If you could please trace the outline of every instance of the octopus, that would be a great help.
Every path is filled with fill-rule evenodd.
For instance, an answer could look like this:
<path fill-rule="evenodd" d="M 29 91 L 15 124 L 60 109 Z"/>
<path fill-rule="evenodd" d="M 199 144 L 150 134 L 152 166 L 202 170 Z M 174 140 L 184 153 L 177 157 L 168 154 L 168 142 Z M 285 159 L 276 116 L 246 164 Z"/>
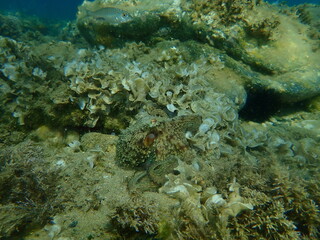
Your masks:
<path fill-rule="evenodd" d="M 192 145 L 186 136 L 188 134 L 195 134 L 197 131 L 202 121 L 200 116 L 194 115 L 188 115 L 171 118 L 166 118 L 160 117 L 143 119 L 124 130 L 119 137 L 116 149 L 116 161 L 120 166 L 135 169 L 142 169 L 146 170 L 151 169 L 155 170 L 155 166 L 159 166 L 175 156 L 184 161 L 191 162 L 196 157 L 197 153 L 196 149 Z"/>

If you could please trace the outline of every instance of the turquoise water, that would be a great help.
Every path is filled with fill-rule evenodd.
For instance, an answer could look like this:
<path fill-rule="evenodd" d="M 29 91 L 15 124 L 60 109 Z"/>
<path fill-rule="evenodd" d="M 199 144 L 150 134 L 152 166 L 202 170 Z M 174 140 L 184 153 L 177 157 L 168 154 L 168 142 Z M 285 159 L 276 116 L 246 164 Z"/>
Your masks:
<path fill-rule="evenodd" d="M 11 1 L 1 0 L 0 3 L 0 10 L 6 11 L 10 11 L 14 12 L 16 11 L 20 11 L 27 14 L 33 14 L 43 18 L 62 19 L 75 19 L 76 12 L 77 10 L 77 6 L 81 4 L 84 0 L 75 0 L 69 1 L 57 0 L 59 1 L 47 0 L 42 1 L 40 0 L 30 0 L 26 1 L 22 0 L 15 0 Z"/>
<path fill-rule="evenodd" d="M 61 0 L 55 0 L 57 1 L 51 0 L 30 0 L 26 1 L 22 0 L 15 0 L 11 1 L 1 0 L 0 3 L 0 10 L 7 11 L 21 11 L 30 14 L 34 14 L 40 17 L 46 18 L 61 19 L 74 19 L 77 10 L 77 6 L 81 4 L 84 0 L 67 0 L 69 1 Z M 299 4 L 307 3 L 320 4 L 320 0 L 301 1 L 303 0 L 293 0 L 289 1 L 266 1 L 272 3 L 277 3 L 284 2 L 291 6 Z"/>

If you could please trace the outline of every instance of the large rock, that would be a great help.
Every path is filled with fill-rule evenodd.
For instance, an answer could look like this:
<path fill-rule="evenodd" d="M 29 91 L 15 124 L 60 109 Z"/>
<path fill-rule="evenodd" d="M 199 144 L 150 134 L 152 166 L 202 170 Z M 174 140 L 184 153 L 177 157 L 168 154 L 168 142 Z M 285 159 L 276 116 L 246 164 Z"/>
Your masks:
<path fill-rule="evenodd" d="M 226 65 L 233 67 L 235 71 L 247 80 L 243 84 L 249 92 L 256 92 L 267 91 L 268 95 L 284 103 L 291 103 L 303 100 L 318 95 L 320 91 L 320 74 L 318 65 L 320 61 L 319 46 L 319 40 L 309 38 L 310 27 L 302 24 L 296 16 L 287 9 L 280 13 L 278 7 L 270 5 L 261 1 L 241 1 L 231 2 L 226 0 L 209 2 L 199 1 L 157 1 L 143 0 L 138 2 L 134 1 L 118 1 L 106 0 L 91 2 L 86 1 L 79 7 L 78 18 L 78 28 L 87 41 L 94 45 L 104 45 L 108 47 L 119 47 L 129 41 L 144 41 L 150 44 L 165 39 L 174 38 L 182 40 L 193 39 L 203 43 L 207 43 L 226 52 Z M 110 21 L 110 18 L 103 19 L 94 17 L 91 13 L 102 8 L 113 8 L 120 9 L 131 16 L 130 21 L 120 22 Z"/>

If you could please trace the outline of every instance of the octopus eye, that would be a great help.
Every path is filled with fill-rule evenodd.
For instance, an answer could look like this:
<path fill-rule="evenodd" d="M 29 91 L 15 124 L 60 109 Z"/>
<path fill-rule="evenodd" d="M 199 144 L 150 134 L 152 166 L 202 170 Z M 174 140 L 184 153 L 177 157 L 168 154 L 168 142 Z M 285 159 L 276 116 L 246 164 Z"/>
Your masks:
<path fill-rule="evenodd" d="M 156 138 L 156 135 L 154 133 L 150 133 L 144 138 L 143 143 L 145 147 L 147 147 L 151 146 L 154 142 Z"/>

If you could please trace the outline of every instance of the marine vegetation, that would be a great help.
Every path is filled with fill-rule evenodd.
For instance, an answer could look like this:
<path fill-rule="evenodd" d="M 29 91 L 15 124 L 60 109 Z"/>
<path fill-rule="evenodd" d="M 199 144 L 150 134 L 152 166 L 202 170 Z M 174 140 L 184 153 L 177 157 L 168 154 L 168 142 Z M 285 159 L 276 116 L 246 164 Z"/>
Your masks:
<path fill-rule="evenodd" d="M 42 23 L 38 18 L 21 15 L 0 14 L 0 45 L 0 239 L 164 239 L 212 239 L 231 240 L 266 239 L 311 240 L 320 238 L 320 106 L 320 69 L 319 6 L 308 4 L 292 7 L 267 3 L 263 1 L 198 0 L 186 1 L 156 0 L 97 0 L 83 2 L 78 8 L 76 19 L 70 22 Z"/>

